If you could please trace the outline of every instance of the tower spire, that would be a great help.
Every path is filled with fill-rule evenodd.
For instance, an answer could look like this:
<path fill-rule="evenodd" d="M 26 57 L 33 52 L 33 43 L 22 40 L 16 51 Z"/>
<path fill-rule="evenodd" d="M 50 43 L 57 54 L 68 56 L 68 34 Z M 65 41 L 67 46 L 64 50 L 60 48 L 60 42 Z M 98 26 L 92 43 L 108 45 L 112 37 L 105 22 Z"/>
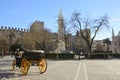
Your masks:
<path fill-rule="evenodd" d="M 112 27 L 112 37 L 114 37 L 114 29 Z"/>
<path fill-rule="evenodd" d="M 62 10 L 63 9 L 60 9 L 60 13 L 59 14 L 58 19 L 63 19 Z"/>

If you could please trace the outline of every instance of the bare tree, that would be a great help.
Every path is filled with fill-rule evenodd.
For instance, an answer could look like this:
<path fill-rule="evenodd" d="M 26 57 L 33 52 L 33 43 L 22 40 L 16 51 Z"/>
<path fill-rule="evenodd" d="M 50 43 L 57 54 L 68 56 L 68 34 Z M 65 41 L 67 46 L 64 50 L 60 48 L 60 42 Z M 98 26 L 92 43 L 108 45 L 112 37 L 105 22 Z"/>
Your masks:
<path fill-rule="evenodd" d="M 0 51 L 5 50 L 7 50 L 9 45 L 9 44 L 6 39 L 2 39 L 1 41 L 0 39 Z"/>
<path fill-rule="evenodd" d="M 22 45 L 24 49 L 30 49 L 31 45 L 35 45 L 34 37 L 32 33 L 28 32 L 29 33 L 25 33 L 22 37 Z"/>
<path fill-rule="evenodd" d="M 55 46 L 54 45 L 52 38 L 52 35 L 51 37 L 52 33 L 49 31 L 51 30 L 45 29 L 43 30 L 38 32 L 34 32 L 32 31 L 27 33 L 23 35 L 22 40 L 22 44 L 25 49 L 41 49 L 47 51 L 53 50 L 51 49 Z"/>
<path fill-rule="evenodd" d="M 93 41 L 97 34 L 100 29 L 106 26 L 109 27 L 108 24 L 108 17 L 106 15 L 102 17 L 98 18 L 100 19 L 89 20 L 88 17 L 86 19 L 81 17 L 81 14 L 80 13 L 75 11 L 72 16 L 71 21 L 73 28 L 79 30 L 80 32 L 81 37 L 84 39 L 88 47 L 89 51 L 89 57 L 91 55 L 92 49 L 91 50 L 93 42 Z M 91 32 L 90 34 L 89 30 L 93 32 L 94 32 L 92 36 L 91 37 Z M 84 28 L 84 32 L 83 30 Z"/>
<path fill-rule="evenodd" d="M 71 45 L 72 41 L 72 35 L 70 33 L 70 29 L 68 25 L 68 23 L 65 19 L 64 24 L 64 34 L 65 46 L 66 50 L 69 50 L 67 51 L 71 50 L 71 49 L 72 43 Z"/>

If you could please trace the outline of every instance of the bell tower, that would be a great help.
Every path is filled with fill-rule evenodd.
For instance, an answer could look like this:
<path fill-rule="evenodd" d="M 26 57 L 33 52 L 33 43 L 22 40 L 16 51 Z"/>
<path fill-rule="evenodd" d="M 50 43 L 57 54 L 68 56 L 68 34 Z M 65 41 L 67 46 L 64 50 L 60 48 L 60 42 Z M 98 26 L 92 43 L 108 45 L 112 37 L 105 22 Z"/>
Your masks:
<path fill-rule="evenodd" d="M 58 40 L 57 47 L 55 51 L 57 53 L 65 53 L 66 51 L 65 45 L 64 32 L 65 34 L 64 27 L 64 19 L 62 14 L 62 10 L 60 8 L 60 12 L 58 18 Z"/>

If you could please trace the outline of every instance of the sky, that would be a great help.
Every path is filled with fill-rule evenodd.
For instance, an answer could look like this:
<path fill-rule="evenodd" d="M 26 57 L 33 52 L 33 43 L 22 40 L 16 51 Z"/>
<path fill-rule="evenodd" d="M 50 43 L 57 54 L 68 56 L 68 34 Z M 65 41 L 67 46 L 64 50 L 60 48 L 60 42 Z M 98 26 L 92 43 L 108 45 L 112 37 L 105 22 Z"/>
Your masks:
<path fill-rule="evenodd" d="M 97 40 L 101 40 L 106 38 L 110 38 L 111 39 L 112 35 L 111 37 L 112 32 L 112 28 L 114 29 L 115 35 L 117 35 L 120 29 L 120 0 L 0 0 L 0 26 L 4 26 L 18 28 L 23 28 L 28 29 L 32 23 L 33 22 L 37 20 L 42 21 L 44 21 L 44 26 L 54 32 L 57 32 L 58 26 L 57 22 L 60 9 L 62 9 L 62 12 L 65 20 L 68 21 L 69 21 L 71 17 L 73 12 L 75 11 L 79 11 L 81 14 L 90 16 L 92 18 L 97 18 L 106 15 L 110 16 L 109 17 L 109 26 L 110 26 L 109 30 L 101 30 L 98 34 L 95 39 Z"/>

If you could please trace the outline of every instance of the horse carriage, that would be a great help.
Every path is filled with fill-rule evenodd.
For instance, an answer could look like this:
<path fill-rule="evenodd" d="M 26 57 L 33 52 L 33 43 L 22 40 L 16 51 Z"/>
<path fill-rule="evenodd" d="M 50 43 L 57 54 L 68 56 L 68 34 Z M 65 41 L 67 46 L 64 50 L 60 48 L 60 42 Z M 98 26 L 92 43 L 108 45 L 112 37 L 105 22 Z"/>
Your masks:
<path fill-rule="evenodd" d="M 38 67 L 41 75 L 43 73 L 46 71 L 47 67 L 47 62 L 45 58 L 45 54 L 43 50 L 33 50 L 31 51 L 24 51 L 26 52 L 21 51 L 17 51 L 16 54 L 18 55 L 15 55 L 15 60 L 13 60 L 12 67 L 14 71 L 15 69 L 15 67 L 19 67 L 20 68 L 23 75 L 26 75 L 27 74 L 29 69 L 32 64 L 35 65 L 33 64 L 37 64 Z"/>

